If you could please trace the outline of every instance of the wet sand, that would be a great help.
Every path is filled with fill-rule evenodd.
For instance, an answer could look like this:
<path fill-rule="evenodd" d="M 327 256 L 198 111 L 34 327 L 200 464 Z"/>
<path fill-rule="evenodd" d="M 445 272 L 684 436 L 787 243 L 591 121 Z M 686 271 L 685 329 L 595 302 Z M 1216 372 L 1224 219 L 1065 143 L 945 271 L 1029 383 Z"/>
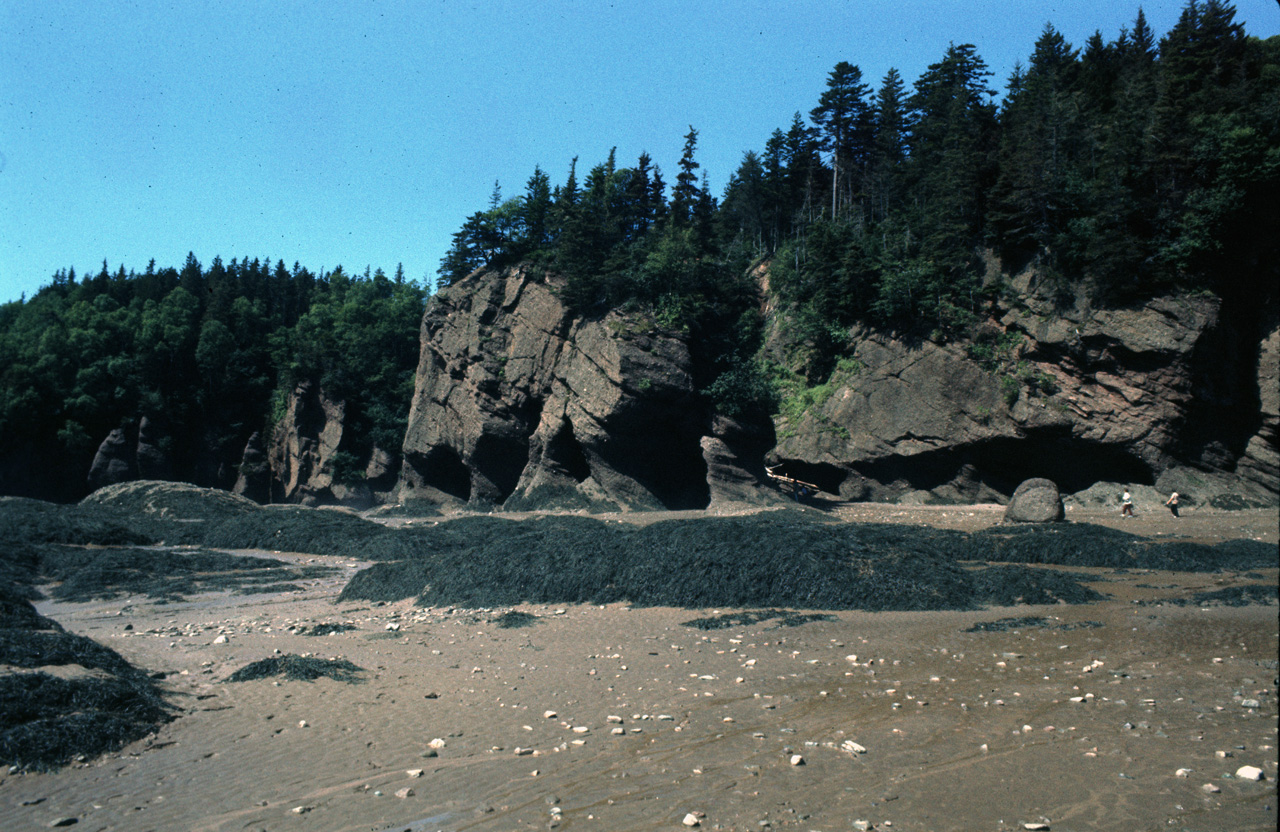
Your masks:
<path fill-rule="evenodd" d="M 1042 822 L 1054 830 L 1270 830 L 1276 827 L 1278 608 L 1175 605 L 1200 590 L 1280 581 L 1277 568 L 1241 575 L 1075 569 L 1109 600 L 1085 606 L 1025 606 L 958 612 L 830 613 L 830 619 L 783 628 L 776 619 L 709 632 L 681 624 L 727 610 L 577 606 L 517 608 L 538 617 L 534 626 L 504 630 L 492 621 L 501 610 L 423 609 L 401 604 L 333 603 L 358 561 L 286 554 L 288 560 L 342 566 L 343 574 L 306 583 L 304 593 L 260 596 L 213 594 L 164 605 L 140 598 L 78 604 L 40 602 L 39 611 L 111 647 L 142 668 L 161 672 L 181 715 L 150 738 L 53 774 L 0 774 L 0 829 L 45 829 L 61 818 L 93 830 L 680 830 L 691 812 L 702 830 L 849 830 L 857 820 L 883 830 L 1011 830 Z M 1178 535 L 1208 543 L 1240 537 L 1277 541 L 1275 511 L 1158 515 L 1069 514 L 1149 536 Z M 273 680 L 226 683 L 231 672 L 277 652 L 350 659 L 366 670 L 362 684 Z M 1000 521 L 1000 507 L 912 507 L 856 504 L 826 506 L 840 519 L 974 529 Z M 972 625 L 1008 617 L 1042 617 L 1044 625 L 969 633 Z M 357 629 L 322 637 L 299 636 L 291 626 L 347 622 Z M 1261 783 L 1233 776 L 1245 764 L 1263 769 Z"/>

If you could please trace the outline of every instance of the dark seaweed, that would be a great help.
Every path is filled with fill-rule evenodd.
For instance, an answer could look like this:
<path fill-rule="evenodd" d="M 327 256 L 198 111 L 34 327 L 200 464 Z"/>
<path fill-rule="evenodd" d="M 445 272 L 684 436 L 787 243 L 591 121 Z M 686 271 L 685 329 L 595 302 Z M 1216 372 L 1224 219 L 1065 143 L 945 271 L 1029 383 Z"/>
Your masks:
<path fill-rule="evenodd" d="M 512 606 L 522 603 L 628 603 L 650 606 L 822 609 L 970 609 L 987 603 L 1033 603 L 1080 602 L 1101 598 L 1062 572 L 1010 567 L 986 577 L 965 568 L 956 560 L 968 537 L 962 533 L 907 526 L 832 524 L 787 511 L 740 517 L 665 521 L 639 527 L 582 517 L 544 516 L 517 523 L 485 517 L 414 529 L 414 555 L 404 560 L 377 564 L 355 575 L 338 600 L 390 601 L 415 597 L 421 605 Z"/>
<path fill-rule="evenodd" d="M 705 630 L 727 629 L 742 626 L 751 626 L 760 622 L 778 619 L 778 623 L 769 629 L 798 626 L 815 621 L 835 620 L 834 615 L 819 613 L 797 613 L 779 610 L 756 610 L 733 613 L 724 613 L 719 615 L 700 618 L 682 622 L 682 626 Z"/>
<path fill-rule="evenodd" d="M 347 660 L 337 659 L 325 660 L 312 657 L 304 657 L 291 654 L 275 657 L 270 657 L 250 664 L 236 671 L 225 680 L 229 682 L 242 682 L 262 679 L 274 676 L 284 676 L 287 680 L 298 681 L 311 681 L 323 677 L 353 684 L 363 681 L 361 675 L 365 670 Z"/>
<path fill-rule="evenodd" d="M 351 631 L 357 629 L 355 625 L 344 623 L 323 623 L 312 626 L 309 630 L 301 630 L 300 635 L 311 636 L 322 636 L 341 633 Z"/>

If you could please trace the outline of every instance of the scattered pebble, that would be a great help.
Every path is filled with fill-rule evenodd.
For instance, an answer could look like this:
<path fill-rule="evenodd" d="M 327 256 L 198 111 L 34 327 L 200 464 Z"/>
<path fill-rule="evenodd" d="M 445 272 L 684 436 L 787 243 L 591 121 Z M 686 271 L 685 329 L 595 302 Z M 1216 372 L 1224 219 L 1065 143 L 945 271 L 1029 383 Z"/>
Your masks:
<path fill-rule="evenodd" d="M 1235 773 L 1236 778 L 1254 781 L 1259 781 L 1264 778 L 1264 774 L 1262 770 L 1255 766 L 1247 765 L 1239 768 Z"/>

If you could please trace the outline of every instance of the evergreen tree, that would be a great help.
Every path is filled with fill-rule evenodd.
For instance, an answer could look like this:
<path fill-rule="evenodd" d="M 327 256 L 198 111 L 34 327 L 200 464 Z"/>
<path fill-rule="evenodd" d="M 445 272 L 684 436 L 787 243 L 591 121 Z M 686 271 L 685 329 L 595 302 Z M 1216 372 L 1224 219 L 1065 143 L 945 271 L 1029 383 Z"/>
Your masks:
<path fill-rule="evenodd" d="M 871 109 L 866 100 L 871 89 L 862 82 L 862 73 L 858 67 L 842 61 L 837 64 L 828 76 L 827 87 L 820 97 L 818 106 L 811 111 L 810 118 L 822 131 L 823 137 L 821 147 L 832 156 L 831 214 L 833 218 L 839 215 L 841 204 L 846 205 L 853 201 L 855 184 L 860 180 L 869 154 L 871 133 Z"/>
<path fill-rule="evenodd" d="M 685 143 L 679 165 L 680 171 L 677 175 L 670 207 L 671 220 L 679 227 L 689 227 L 693 221 L 694 210 L 700 198 L 699 180 L 696 171 L 701 167 L 695 159 L 698 133 L 691 125 L 689 131 L 684 137 Z"/>

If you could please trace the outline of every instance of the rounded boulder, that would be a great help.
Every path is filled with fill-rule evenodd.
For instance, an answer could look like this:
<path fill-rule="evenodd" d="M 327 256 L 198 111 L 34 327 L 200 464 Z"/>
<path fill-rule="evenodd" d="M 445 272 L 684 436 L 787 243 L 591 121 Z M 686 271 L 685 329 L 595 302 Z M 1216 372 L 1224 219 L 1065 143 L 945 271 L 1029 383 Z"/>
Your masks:
<path fill-rule="evenodd" d="M 1004 515 L 1004 522 L 1037 523 L 1045 523 L 1061 521 L 1066 517 L 1059 489 L 1053 481 L 1042 478 L 1033 478 L 1022 482 L 1015 491 Z"/>

